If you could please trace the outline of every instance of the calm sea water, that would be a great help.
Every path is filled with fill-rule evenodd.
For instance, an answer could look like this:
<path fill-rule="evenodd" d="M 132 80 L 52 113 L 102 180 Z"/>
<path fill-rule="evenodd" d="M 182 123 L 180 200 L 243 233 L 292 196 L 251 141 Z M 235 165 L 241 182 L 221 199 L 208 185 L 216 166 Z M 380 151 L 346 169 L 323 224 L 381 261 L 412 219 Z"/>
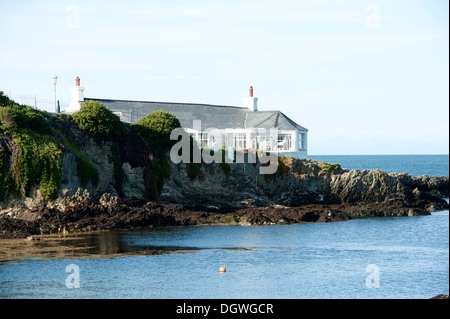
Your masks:
<path fill-rule="evenodd" d="M 234 226 L 210 226 L 172 227 L 135 231 L 118 231 L 86 235 L 84 244 L 98 251 L 122 252 L 154 248 L 181 252 L 154 256 L 131 256 L 115 258 L 30 259 L 0 265 L 0 298 L 429 298 L 438 294 L 449 294 L 449 211 L 441 211 L 425 217 L 381 218 L 365 219 L 326 224 L 322 223 L 252 227 Z M 350 165 L 362 165 L 366 168 L 387 167 L 386 160 L 412 175 L 448 175 L 448 157 L 433 157 L 433 169 L 420 171 L 417 167 L 430 167 L 424 161 L 428 157 L 408 158 L 365 157 L 366 165 L 361 157 L 349 158 L 340 160 L 344 167 L 355 168 Z M 66 279 L 72 274 L 65 271 L 69 264 L 78 265 L 80 287 L 69 289 L 66 285 Z M 227 273 L 219 274 L 219 268 L 222 264 L 227 266 Z"/>
<path fill-rule="evenodd" d="M 343 155 L 311 155 L 309 158 L 321 161 L 333 163 L 339 163 L 343 168 L 354 169 L 379 169 L 388 173 L 396 172 L 399 173 L 405 172 L 415 176 L 425 175 L 434 176 L 449 176 L 449 155 L 355 155 L 351 156 Z"/>

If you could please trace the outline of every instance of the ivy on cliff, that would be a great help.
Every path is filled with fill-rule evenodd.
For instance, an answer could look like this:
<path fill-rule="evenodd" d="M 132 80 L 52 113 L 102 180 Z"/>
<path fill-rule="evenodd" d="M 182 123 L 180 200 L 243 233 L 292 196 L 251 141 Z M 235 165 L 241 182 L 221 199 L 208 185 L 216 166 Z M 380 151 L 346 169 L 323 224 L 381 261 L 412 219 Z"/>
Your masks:
<path fill-rule="evenodd" d="M 15 191 L 19 196 L 26 197 L 33 188 L 39 189 L 42 195 L 45 199 L 49 199 L 55 196 L 58 190 L 61 173 L 61 146 L 53 135 L 54 131 L 49 122 L 50 116 L 44 112 L 39 111 L 27 106 L 19 104 L 10 99 L 0 91 L 0 133 L 3 139 L 7 137 L 12 143 L 13 147 L 10 163 L 2 154 L 0 168 L 0 200 L 5 201 L 8 197 L 11 191 Z"/>
<path fill-rule="evenodd" d="M 12 176 L 12 181 L 16 192 L 23 197 L 27 196 L 33 186 L 37 186 L 45 199 L 49 199 L 54 197 L 58 190 L 58 186 L 61 175 L 61 148 L 48 138 L 42 137 L 38 138 L 34 138 L 30 135 L 20 134 L 12 140 L 17 147 L 16 155 L 13 159 L 13 163 L 11 168 Z"/>
<path fill-rule="evenodd" d="M 9 194 L 10 184 L 10 173 L 7 169 L 5 164 L 4 155 L 3 157 L 3 152 L 0 148 L 0 202 L 5 202 Z"/>
<path fill-rule="evenodd" d="M 162 190 L 164 180 L 170 177 L 170 168 L 166 154 L 170 150 L 171 146 L 177 141 L 170 140 L 170 134 L 175 129 L 181 127 L 179 120 L 173 115 L 163 110 L 159 110 L 151 113 L 131 125 L 134 130 L 138 132 L 153 149 L 155 152 L 156 157 L 152 165 L 152 169 L 158 192 Z"/>

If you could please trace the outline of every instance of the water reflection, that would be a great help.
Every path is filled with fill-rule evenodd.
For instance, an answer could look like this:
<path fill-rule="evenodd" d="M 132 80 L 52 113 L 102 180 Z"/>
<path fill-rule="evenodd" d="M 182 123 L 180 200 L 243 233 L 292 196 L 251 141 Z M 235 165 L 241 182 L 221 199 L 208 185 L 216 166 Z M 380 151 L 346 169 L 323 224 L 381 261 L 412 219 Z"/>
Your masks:
<path fill-rule="evenodd" d="M 194 228 L 184 227 L 166 227 L 162 228 L 155 228 L 150 230 L 136 231 L 116 230 L 93 232 L 47 235 L 37 236 L 36 240 L 14 239 L 0 240 L 0 264 L 4 263 L 36 258 L 41 259 L 64 258 L 106 258 L 136 255 L 154 255 L 166 253 L 189 253 L 199 250 L 210 249 L 243 250 L 254 250 L 254 247 L 243 246 L 237 242 L 227 242 L 215 247 L 210 237 L 210 230 L 225 231 L 224 229 L 209 228 L 205 229 L 198 227 Z M 193 233 L 192 229 L 206 231 L 207 238 L 202 237 L 198 238 Z M 191 236 L 197 239 L 189 246 Z M 211 246 L 204 246 L 205 239 Z M 226 228 L 227 232 L 234 228 Z"/>
<path fill-rule="evenodd" d="M 117 257 L 135 254 L 150 255 L 165 253 L 179 249 L 175 247 L 168 249 L 164 249 L 164 247 L 154 247 L 150 246 L 134 245 L 124 239 L 124 231 L 104 231 L 102 232 L 94 232 L 74 234 L 64 234 L 40 236 L 36 240 L 14 239 L 0 240 L 0 263 L 15 261 L 32 258 L 40 258 L 44 259 L 53 258 L 76 258 L 91 257 L 98 258 Z"/>

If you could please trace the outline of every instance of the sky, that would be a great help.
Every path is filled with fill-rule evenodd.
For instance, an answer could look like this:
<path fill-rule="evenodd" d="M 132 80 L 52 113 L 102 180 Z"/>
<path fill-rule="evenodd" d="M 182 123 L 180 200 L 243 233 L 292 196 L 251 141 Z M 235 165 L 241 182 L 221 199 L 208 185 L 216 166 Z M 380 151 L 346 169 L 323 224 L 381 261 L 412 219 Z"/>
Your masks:
<path fill-rule="evenodd" d="M 280 110 L 293 120 L 308 129 L 308 153 L 316 155 L 395 154 L 449 154 L 449 3 L 445 0 L 257 0 L 96 1 L 57 0 L 29 1 L 14 1 L 0 0 L 0 89 L 17 101 L 33 105 L 35 96 L 37 107 L 52 112 L 53 91 L 52 74 L 58 75 L 57 96 L 63 111 L 71 101 L 70 87 L 74 85 L 76 76 L 80 77 L 86 97 L 171 102 L 184 102 L 242 106 L 242 99 L 253 85 L 259 110 Z"/>

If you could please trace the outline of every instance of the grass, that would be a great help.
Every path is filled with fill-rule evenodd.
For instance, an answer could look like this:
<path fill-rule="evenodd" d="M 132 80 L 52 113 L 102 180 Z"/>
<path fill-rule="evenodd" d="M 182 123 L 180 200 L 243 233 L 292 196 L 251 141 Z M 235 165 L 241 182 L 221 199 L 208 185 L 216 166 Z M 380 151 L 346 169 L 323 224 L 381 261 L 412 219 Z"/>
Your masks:
<path fill-rule="evenodd" d="M 333 172 L 341 170 L 341 168 L 340 164 L 324 164 L 318 167 L 323 171 Z"/>

